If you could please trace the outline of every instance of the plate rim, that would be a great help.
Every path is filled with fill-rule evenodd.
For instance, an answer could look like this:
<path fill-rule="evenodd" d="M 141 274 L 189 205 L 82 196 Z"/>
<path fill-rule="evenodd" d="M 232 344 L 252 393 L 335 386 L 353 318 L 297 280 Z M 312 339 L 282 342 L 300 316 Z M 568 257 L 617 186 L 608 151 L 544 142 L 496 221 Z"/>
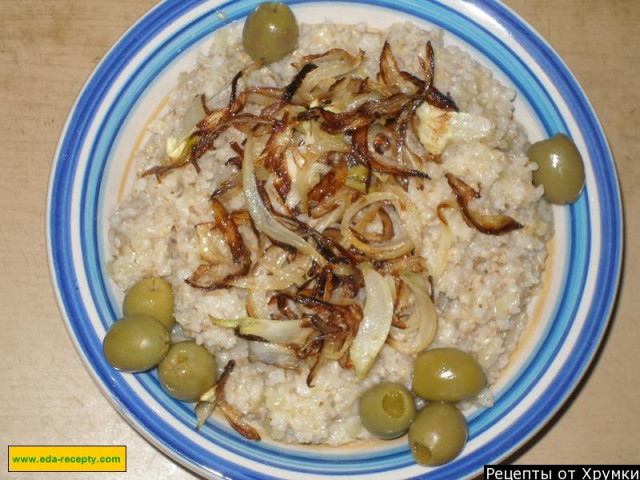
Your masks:
<path fill-rule="evenodd" d="M 143 25 L 152 16 L 168 5 L 182 4 L 185 12 L 191 9 L 191 5 L 200 5 L 201 1 L 182 2 L 171 0 L 166 0 L 151 9 L 128 29 L 113 45 L 94 69 L 77 96 L 61 132 L 59 141 L 51 167 L 48 185 L 46 215 L 47 255 L 51 279 L 57 301 L 69 335 L 85 366 L 102 392 L 121 415 L 152 444 L 159 448 L 171 457 L 189 468 L 194 470 L 194 463 L 184 462 L 177 452 L 167 451 L 167 445 L 158 441 L 131 417 L 128 409 L 115 398 L 113 392 L 108 390 L 94 368 L 90 366 L 75 333 L 72 328 L 59 286 L 55 267 L 54 251 L 51 227 L 55 224 L 52 220 L 53 209 L 52 205 L 54 178 L 59 170 L 64 142 L 80 101 L 88 87 L 103 65 L 127 36 Z M 607 302 L 605 320 L 601 321 L 597 341 L 593 342 L 595 346 L 589 350 L 589 355 L 579 368 L 579 374 L 573 378 L 570 386 L 565 387 L 563 398 L 554 402 L 554 407 L 543 420 L 538 423 L 538 427 L 517 445 L 504 453 L 501 458 L 511 455 L 548 423 L 565 402 L 588 372 L 597 353 L 603 346 L 602 340 L 612 321 L 612 315 L 619 292 L 624 252 L 624 226 L 623 205 L 615 162 L 603 128 L 584 91 L 561 58 L 542 37 L 517 14 L 500 2 L 493 0 L 484 3 L 477 0 L 465 0 L 463 3 L 489 5 L 501 8 L 522 24 L 519 28 L 524 28 L 529 34 L 533 34 L 540 43 L 548 49 L 556 61 L 559 61 L 573 83 L 579 90 L 579 97 L 586 103 L 596 127 L 604 142 L 606 156 L 609 161 L 610 172 L 613 176 L 614 186 L 616 213 L 615 217 L 619 225 L 616 260 L 613 270 L 615 275 L 614 284 L 611 288 L 613 294 Z M 359 0 L 345 1 L 339 0 L 333 3 L 380 4 L 377 0 L 367 1 Z M 291 4 L 316 3 L 299 0 Z M 206 469 L 200 473 L 210 474 L 215 472 Z M 74 184 L 68 178 L 66 183 Z"/>

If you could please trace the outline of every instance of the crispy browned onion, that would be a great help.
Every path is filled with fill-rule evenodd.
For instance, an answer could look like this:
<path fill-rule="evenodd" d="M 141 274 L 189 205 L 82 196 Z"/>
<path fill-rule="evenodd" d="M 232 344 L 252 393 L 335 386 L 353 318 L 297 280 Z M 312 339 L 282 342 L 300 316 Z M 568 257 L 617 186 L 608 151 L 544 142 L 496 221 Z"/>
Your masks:
<path fill-rule="evenodd" d="M 401 70 L 387 41 L 379 57 L 379 74 L 371 79 L 358 76 L 365 53 L 353 55 L 339 48 L 303 58 L 289 84 L 282 88 L 267 86 L 244 87 L 246 75 L 261 65 L 252 63 L 231 80 L 229 99 L 224 108 L 208 109 L 203 95 L 201 101 L 205 115 L 187 136 L 182 149 L 171 162 L 150 168 L 143 175 L 155 175 L 159 181 L 172 170 L 192 165 L 198 173 L 205 153 L 215 149 L 220 137 L 227 138 L 235 155 L 226 161 L 233 171 L 227 179 L 219 179 L 211 197 L 213 220 L 195 226 L 202 263 L 186 281 L 190 286 L 206 290 L 233 288 L 246 291 L 248 317 L 242 321 L 219 319 L 215 323 L 252 342 L 250 359 L 289 368 L 308 367 L 307 385 L 312 386 L 321 365 L 332 359 L 345 368 L 360 365 L 359 375 L 366 374 L 361 358 L 352 357 L 351 348 L 361 323 L 369 324 L 371 317 L 364 319 L 362 293 L 366 288 L 362 268 L 386 296 L 393 295 L 393 322 L 388 344 L 401 351 L 415 353 L 433 339 L 436 308 L 428 301 L 426 288 L 416 280 L 439 276 L 446 263 L 452 237 L 443 210 L 452 207 L 460 209 L 466 222 L 484 234 L 501 235 L 523 226 L 507 215 L 484 215 L 473 211 L 470 202 L 480 196 L 473 188 L 449 173 L 446 177 L 457 201 L 439 204 L 436 213 L 443 226 L 435 274 L 427 270 L 426 260 L 420 254 L 424 230 L 416 208 L 403 193 L 412 186 L 421 190 L 431 178 L 424 170 L 426 161 L 440 163 L 440 156 L 430 154 L 418 140 L 415 110 L 425 102 L 446 112 L 459 110 L 453 100 L 434 86 L 435 60 L 431 43 L 426 44 L 424 58 L 419 59 L 424 79 Z M 220 398 L 225 379 L 221 378 L 216 404 L 235 429 L 248 438 L 259 439 L 258 433 L 242 422 L 240 414 Z M 247 210 L 230 211 L 240 197 Z M 430 315 L 428 325 L 419 319 L 425 311 Z M 197 408 L 210 414 L 211 404 Z"/>
<path fill-rule="evenodd" d="M 470 207 L 470 202 L 474 199 L 480 198 L 480 194 L 463 181 L 449 173 L 446 176 L 448 182 L 454 193 L 465 220 L 469 225 L 474 227 L 480 232 L 491 235 L 502 235 L 517 229 L 523 228 L 523 225 L 516 221 L 512 217 L 505 215 L 484 215 L 473 211 Z"/>

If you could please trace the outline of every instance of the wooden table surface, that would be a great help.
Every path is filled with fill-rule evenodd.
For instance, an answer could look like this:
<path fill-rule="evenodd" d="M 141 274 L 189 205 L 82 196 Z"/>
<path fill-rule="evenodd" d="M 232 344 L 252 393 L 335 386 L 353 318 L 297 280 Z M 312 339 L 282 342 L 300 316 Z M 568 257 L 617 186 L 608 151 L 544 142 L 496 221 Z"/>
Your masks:
<path fill-rule="evenodd" d="M 152 0 L 0 0 L 0 163 L 8 168 L 0 171 L 0 357 L 0 472 L 5 471 L 8 444 L 125 444 L 128 448 L 127 474 L 95 474 L 95 478 L 184 479 L 195 477 L 150 445 L 125 422 L 100 393 L 74 349 L 61 319 L 50 283 L 45 246 L 44 217 L 48 175 L 57 140 L 69 110 L 84 81 L 107 50 L 131 24 L 156 3 Z M 511 458 L 511 462 L 539 464 L 640 463 L 640 316 L 640 296 L 633 290 L 640 285 L 640 260 L 637 245 L 640 240 L 640 130 L 640 38 L 636 30 L 640 22 L 640 0 L 506 0 L 506 4 L 533 26 L 552 45 L 576 75 L 597 112 L 610 141 L 621 182 L 626 212 L 626 253 L 624 277 L 613 321 L 594 367 L 571 400 L 549 426 Z M 63 478 L 57 474 L 7 474 L 7 478 Z M 63 474 L 65 478 L 88 478 L 88 474 Z"/>

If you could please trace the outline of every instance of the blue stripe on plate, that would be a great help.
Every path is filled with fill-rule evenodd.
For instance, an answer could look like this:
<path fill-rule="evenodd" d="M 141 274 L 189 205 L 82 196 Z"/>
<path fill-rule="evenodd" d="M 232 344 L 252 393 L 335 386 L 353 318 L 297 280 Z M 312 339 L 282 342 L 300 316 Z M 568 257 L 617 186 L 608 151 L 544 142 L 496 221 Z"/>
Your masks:
<path fill-rule="evenodd" d="M 156 76 L 172 59 L 159 54 L 150 56 L 140 67 L 138 72 L 123 88 L 114 104 L 115 113 L 113 113 L 115 119 L 112 123 L 117 128 L 121 126 L 120 113 L 121 107 L 130 108 L 135 103 L 135 99 L 140 97 L 143 90 L 148 87 L 148 83 L 153 80 Z M 156 51 L 167 52 L 184 51 L 201 35 L 207 32 L 197 25 L 208 22 L 208 17 L 203 17 L 196 22 L 192 22 L 164 42 Z M 285 452 L 280 453 L 281 458 L 279 462 L 284 458 L 287 462 L 287 466 L 294 468 L 300 466 L 304 467 L 308 471 L 310 467 L 308 457 L 301 461 L 293 458 Z M 484 420 L 493 420 L 490 422 L 485 421 L 485 428 L 491 426 L 502 411 L 497 408 L 492 410 L 493 416 L 491 417 L 484 416 Z M 99 268 L 95 268 L 96 276 L 90 284 L 96 283 L 100 287 L 96 289 L 99 293 L 104 290 L 104 285 L 100 285 L 102 274 L 97 274 Z M 250 458 L 261 461 L 270 463 L 269 458 L 264 456 L 256 457 L 257 453 L 260 453 L 260 449 L 254 449 L 253 454 Z M 108 137 L 105 132 L 101 131 L 98 135 L 99 139 L 103 140 L 105 144 L 109 145 L 115 141 Z M 403 465 L 409 464 L 410 459 L 406 448 L 399 451 L 404 453 L 403 458 Z M 474 430 L 474 423 L 471 421 L 471 434 L 476 435 L 483 432 L 476 427 Z M 91 221 L 94 217 L 93 210 L 86 217 L 89 225 L 95 225 Z M 100 183 L 96 181 L 88 180 L 84 184 L 96 185 Z M 185 418 L 183 408 L 180 411 L 180 419 L 184 422 Z M 103 237 L 98 233 L 92 232 L 94 238 L 100 239 Z M 376 455 L 377 459 L 389 458 L 389 455 Z M 211 439 L 219 443 L 223 440 L 218 436 Z M 98 158 L 107 158 L 107 153 L 98 154 Z M 178 36 L 184 39 L 185 44 L 175 40 Z M 356 456 L 352 456 L 347 460 L 351 462 L 356 461 Z M 97 198 L 93 191 L 87 198 Z M 148 60 L 156 56 L 160 58 L 154 62 Z M 100 298 L 95 298 L 96 303 L 103 304 Z M 101 246 L 97 246 L 96 251 L 102 251 Z M 88 259 L 86 264 L 92 264 L 92 259 Z M 189 425 L 191 419 L 186 417 Z M 370 461 L 372 455 L 367 455 Z M 233 445 L 228 447 L 233 450 Z M 225 446 L 228 442 L 222 442 Z M 107 116 L 111 116 L 111 111 Z M 96 211 L 101 211 L 99 207 Z M 130 85 L 136 85 L 135 88 Z M 122 94 L 126 91 L 126 95 Z M 100 214 L 97 218 L 101 218 Z M 389 467 L 385 464 L 385 468 Z"/>
<path fill-rule="evenodd" d="M 207 471 L 249 478 L 257 475 L 222 458 L 215 458 L 145 408 L 120 374 L 113 372 L 102 357 L 100 342 L 88 322 L 88 314 L 77 291 L 75 268 L 71 255 L 70 206 L 80 150 L 88 141 L 87 132 L 108 89 L 136 53 L 172 23 L 200 3 L 172 1 L 159 5 L 130 30 L 109 53 L 88 82 L 72 113 L 60 145 L 57 162 L 52 173 L 48 215 L 48 238 L 54 278 L 72 337 L 92 368 L 94 377 L 106 389 L 128 418 L 182 461 Z M 580 334 L 579 341 L 544 396 L 532 405 L 517 425 L 512 425 L 493 441 L 472 454 L 433 472 L 433 478 L 459 477 L 476 471 L 482 464 L 505 455 L 542 425 L 569 393 L 586 367 L 602 335 L 615 294 L 621 254 L 621 219 L 619 195 L 611 158 L 596 118 L 572 76 L 551 50 L 526 25 L 497 2 L 466 1 L 489 14 L 515 35 L 515 39 L 540 63 L 570 108 L 593 158 L 601 210 L 613 213 L 601 219 L 602 251 L 611 253 L 600 258 L 597 290 L 599 294 L 590 304 L 589 314 Z M 80 226 L 84 267 L 88 272 L 92 298 L 104 325 L 113 321 L 114 311 L 102 270 L 102 233 L 97 219 L 102 218 L 102 195 L 103 177 L 110 167 L 109 153 L 127 116 L 135 106 L 135 101 L 178 53 L 196 42 L 221 23 L 209 13 L 196 19 L 162 42 L 127 81 L 102 121 L 97 139 L 91 146 L 90 164 L 81 183 L 82 211 Z M 590 235 L 588 202 L 585 195 L 571 210 L 571 218 L 566 293 L 556 305 L 554 315 L 533 357 L 511 384 L 498 395 L 493 409 L 475 415 L 469 424 L 473 437 L 489 428 L 531 391 L 554 359 L 572 325 L 573 316 L 579 305 L 589 259 Z M 446 6 L 436 3 L 378 1 L 366 3 L 395 9 L 425 19 L 450 31 L 480 51 L 506 73 L 540 118 L 547 132 L 566 131 L 567 127 L 549 95 L 524 62 L 481 26 Z M 333 456 L 288 452 L 280 447 L 249 445 L 224 428 L 207 425 L 202 434 L 216 443 L 263 463 L 301 471 L 335 475 L 343 473 L 371 473 L 411 465 L 411 460 L 406 448 L 396 448 L 368 458 L 364 455 Z M 152 374 L 137 377 L 137 382 L 182 424 L 192 425 L 190 409 L 164 395 Z M 222 6 L 229 21 L 246 14 L 254 2 L 230 2 Z"/>

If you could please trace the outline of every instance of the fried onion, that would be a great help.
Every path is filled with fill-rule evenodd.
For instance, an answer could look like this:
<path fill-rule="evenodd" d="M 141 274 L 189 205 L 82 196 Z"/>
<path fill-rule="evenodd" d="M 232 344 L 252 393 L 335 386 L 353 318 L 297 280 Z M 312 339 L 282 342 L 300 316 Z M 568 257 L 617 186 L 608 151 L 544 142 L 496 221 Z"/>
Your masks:
<path fill-rule="evenodd" d="M 440 230 L 436 255 L 430 271 L 423 253 L 424 224 L 419 208 L 406 193 L 425 188 L 431 180 L 425 169 L 439 171 L 427 162 L 441 163 L 440 155 L 449 143 L 484 139 L 492 132 L 493 125 L 487 118 L 460 112 L 454 101 L 434 86 L 436 58 L 430 41 L 419 59 L 422 78 L 401 69 L 387 41 L 380 54 L 378 76 L 362 77 L 364 51 L 352 54 L 340 48 L 304 57 L 287 86 L 252 86 L 259 63 L 249 65 L 232 77 L 228 102 L 222 108 L 208 109 L 204 96 L 189 110 L 183 131 L 168 144 L 166 161 L 143 172 L 160 180 L 173 170 L 192 165 L 197 173 L 222 138 L 229 142 L 232 156 L 225 161 L 232 174 L 212 185 L 210 200 L 213 219 L 194 225 L 201 265 L 185 280 L 190 286 L 206 290 L 239 289 L 246 298 L 246 316 L 236 319 L 211 318 L 213 323 L 249 341 L 249 360 L 291 369 L 308 368 L 307 385 L 312 386 L 322 365 L 335 360 L 344 368 L 354 368 L 359 379 L 365 376 L 385 344 L 410 356 L 424 350 L 434 338 L 437 323 L 432 279 L 442 277 L 454 237 L 443 211 L 447 208 L 459 209 L 468 224 L 485 234 L 500 235 L 524 227 L 510 216 L 478 214 L 470 205 L 481 196 L 470 186 L 450 173 L 445 175 L 456 201 L 442 202 L 436 209 Z M 229 368 L 196 407 L 199 428 L 217 405 L 236 431 L 252 439 L 260 439 L 257 432 L 242 421 L 242 415 L 222 399 L 224 384 L 233 366 Z"/>
<path fill-rule="evenodd" d="M 486 215 L 475 212 L 469 207 L 472 200 L 480 198 L 480 195 L 470 186 L 460 179 L 447 172 L 446 177 L 449 184 L 454 193 L 464 218 L 468 224 L 484 234 L 495 235 L 502 235 L 517 229 L 523 228 L 523 225 L 518 222 L 511 217 L 506 215 Z"/>

